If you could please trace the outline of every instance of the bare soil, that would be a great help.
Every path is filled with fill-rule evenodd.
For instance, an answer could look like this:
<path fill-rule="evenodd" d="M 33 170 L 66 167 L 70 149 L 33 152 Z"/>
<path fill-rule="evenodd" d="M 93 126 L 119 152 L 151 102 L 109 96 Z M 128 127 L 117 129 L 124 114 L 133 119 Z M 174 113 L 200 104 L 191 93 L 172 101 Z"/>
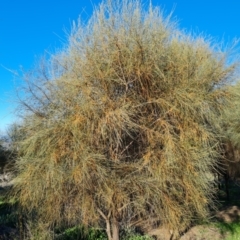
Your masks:
<path fill-rule="evenodd" d="M 221 240 L 226 239 L 226 235 L 222 234 L 218 228 L 213 226 L 199 225 L 200 226 L 195 226 L 188 231 L 185 235 L 180 238 L 180 240 Z"/>

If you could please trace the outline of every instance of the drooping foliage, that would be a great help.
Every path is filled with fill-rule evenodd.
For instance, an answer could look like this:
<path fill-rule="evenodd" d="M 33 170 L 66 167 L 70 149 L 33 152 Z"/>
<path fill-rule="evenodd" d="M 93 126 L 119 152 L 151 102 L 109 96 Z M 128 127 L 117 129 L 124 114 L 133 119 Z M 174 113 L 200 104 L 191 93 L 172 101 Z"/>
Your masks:
<path fill-rule="evenodd" d="M 240 85 L 239 81 L 232 84 L 234 85 L 229 86 L 229 90 L 232 96 L 231 101 L 228 105 L 224 110 L 224 114 L 222 115 L 220 127 L 221 126 L 222 143 L 224 147 L 224 156 L 223 163 L 222 172 L 227 175 L 227 177 L 232 179 L 236 179 L 240 177 L 240 110 L 239 112 L 240 106 Z"/>
<path fill-rule="evenodd" d="M 223 131 L 225 132 L 225 136 L 231 141 L 234 146 L 240 148 L 240 120 L 239 122 L 240 117 L 240 113 L 239 109 L 240 105 L 240 83 L 239 81 L 237 82 L 231 86 L 229 86 L 229 92 L 230 90 L 233 96 L 231 100 L 231 102 L 228 108 L 225 108 L 224 114 L 223 117 Z"/>
<path fill-rule="evenodd" d="M 22 206 L 32 211 L 37 211 L 39 217 L 50 223 L 63 223 L 105 226 L 110 239 L 118 239 L 118 229 L 128 225 L 142 225 L 146 226 L 163 225 L 171 229 L 181 231 L 197 218 L 206 216 L 213 192 L 208 174 L 216 164 L 218 153 L 218 142 L 215 129 L 215 123 L 230 95 L 224 86 L 234 79 L 235 65 L 226 65 L 226 57 L 224 53 L 213 47 L 203 37 L 193 37 L 180 31 L 168 18 L 164 19 L 158 9 L 150 6 L 147 11 L 138 1 L 111 1 L 106 4 L 102 4 L 87 24 L 75 24 L 69 37 L 69 44 L 65 51 L 52 57 L 45 66 L 27 75 L 28 84 L 21 105 L 25 110 L 25 118 L 21 129 L 25 136 L 20 145 L 20 155 L 17 164 L 19 174 L 15 181 L 14 189 Z"/>

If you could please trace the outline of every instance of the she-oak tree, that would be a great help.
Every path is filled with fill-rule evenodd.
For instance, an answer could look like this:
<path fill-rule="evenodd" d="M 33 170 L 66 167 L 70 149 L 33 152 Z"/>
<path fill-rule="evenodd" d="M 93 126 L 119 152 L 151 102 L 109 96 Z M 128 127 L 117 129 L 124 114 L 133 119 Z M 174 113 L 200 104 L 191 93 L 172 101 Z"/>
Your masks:
<path fill-rule="evenodd" d="M 216 164 L 218 156 L 218 139 L 216 133 L 215 122 L 230 97 L 226 87 L 235 78 L 236 64 L 226 65 L 226 53 L 212 47 L 204 38 L 190 36 L 180 31 L 168 18 L 164 19 L 158 9 L 151 6 L 147 10 L 138 1 L 124 0 L 104 3 L 95 11 L 91 19 L 85 24 L 74 24 L 67 49 L 61 53 L 54 56 L 43 65 L 39 64 L 38 69 L 27 75 L 27 83 L 21 104 L 24 110 L 24 119 L 21 129 L 25 137 L 20 141 L 17 167 L 18 175 L 15 180 L 14 191 L 24 209 L 37 213 L 37 217 L 55 226 L 63 223 L 105 227 L 109 240 L 119 240 L 119 229 L 130 225 L 151 226 L 164 226 L 177 232 L 181 232 L 197 218 L 207 217 L 214 190 L 208 176 Z"/>

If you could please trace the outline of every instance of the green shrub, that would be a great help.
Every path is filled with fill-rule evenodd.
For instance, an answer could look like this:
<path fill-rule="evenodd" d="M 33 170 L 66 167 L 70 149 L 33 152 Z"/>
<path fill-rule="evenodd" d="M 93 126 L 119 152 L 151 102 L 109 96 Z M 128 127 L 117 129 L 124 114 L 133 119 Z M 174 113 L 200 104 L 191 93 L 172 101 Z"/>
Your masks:
<path fill-rule="evenodd" d="M 84 230 L 83 228 L 79 227 L 72 227 L 74 228 L 70 228 L 66 230 L 65 230 L 61 238 L 58 239 L 67 240 L 107 240 L 107 236 L 105 231 L 92 228 L 88 230 Z"/>

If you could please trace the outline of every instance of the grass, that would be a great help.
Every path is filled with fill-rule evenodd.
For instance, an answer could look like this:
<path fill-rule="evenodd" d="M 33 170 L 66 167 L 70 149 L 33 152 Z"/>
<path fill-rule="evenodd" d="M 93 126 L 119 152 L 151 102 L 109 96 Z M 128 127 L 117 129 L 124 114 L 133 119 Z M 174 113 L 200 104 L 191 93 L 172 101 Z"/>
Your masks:
<path fill-rule="evenodd" d="M 221 234 L 226 236 L 226 240 L 240 240 L 240 222 L 234 223 L 229 223 L 220 222 L 213 224 L 220 230 Z"/>
<path fill-rule="evenodd" d="M 65 230 L 62 234 L 57 237 L 57 240 L 77 240 L 75 239 L 82 240 L 108 240 L 105 230 L 101 229 L 98 229 L 90 228 L 85 234 L 83 228 L 79 227 L 72 227 L 74 228 L 69 228 Z M 131 230 L 123 231 L 120 234 L 120 239 L 129 240 L 153 240 L 152 238 L 146 235 L 141 235 Z"/>

